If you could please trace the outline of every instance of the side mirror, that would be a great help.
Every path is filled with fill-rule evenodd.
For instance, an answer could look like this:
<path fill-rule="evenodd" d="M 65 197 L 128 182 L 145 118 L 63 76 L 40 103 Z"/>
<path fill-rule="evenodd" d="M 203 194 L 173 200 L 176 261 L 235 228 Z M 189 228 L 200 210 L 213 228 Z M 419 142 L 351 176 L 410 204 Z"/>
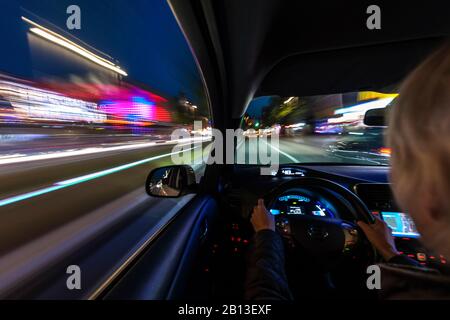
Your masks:
<path fill-rule="evenodd" d="M 197 187 L 194 170 L 189 165 L 180 165 L 178 166 L 172 166 L 157 168 L 151 171 L 146 181 L 146 186 L 145 184 L 146 192 L 151 196 L 169 198 L 175 198 L 195 191 Z"/>
<path fill-rule="evenodd" d="M 372 109 L 368 110 L 365 114 L 364 120 L 364 124 L 367 126 L 384 127 L 388 126 L 387 125 L 387 109 L 382 108 L 384 109 Z"/>

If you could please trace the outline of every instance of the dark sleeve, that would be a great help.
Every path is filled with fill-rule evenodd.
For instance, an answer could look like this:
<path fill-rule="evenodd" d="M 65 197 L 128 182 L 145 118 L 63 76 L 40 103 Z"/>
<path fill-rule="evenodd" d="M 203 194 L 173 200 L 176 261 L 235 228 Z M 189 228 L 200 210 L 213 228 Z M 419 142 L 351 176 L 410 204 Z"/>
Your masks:
<path fill-rule="evenodd" d="M 389 260 L 388 263 L 401 265 L 417 267 L 422 267 L 422 265 L 418 262 L 404 255 L 396 255 Z"/>
<path fill-rule="evenodd" d="M 253 239 L 249 252 L 247 273 L 245 287 L 245 299 L 252 300 L 293 300 L 292 295 L 289 289 L 285 269 L 285 261 L 283 241 L 278 233 L 270 230 L 263 230 L 256 233 Z"/>

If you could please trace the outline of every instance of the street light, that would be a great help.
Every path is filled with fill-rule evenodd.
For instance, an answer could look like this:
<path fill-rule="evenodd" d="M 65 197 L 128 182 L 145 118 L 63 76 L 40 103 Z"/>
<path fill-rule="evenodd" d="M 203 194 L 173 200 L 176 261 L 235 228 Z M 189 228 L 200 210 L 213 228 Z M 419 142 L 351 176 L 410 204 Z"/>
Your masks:
<path fill-rule="evenodd" d="M 196 109 L 197 111 L 198 107 L 195 105 L 190 106 L 192 107 L 194 115 L 193 116 L 195 122 Z"/>
<path fill-rule="evenodd" d="M 27 18 L 23 17 L 22 16 L 22 20 L 31 25 L 30 31 L 36 35 L 46 39 L 51 42 L 67 49 L 89 60 L 94 63 L 119 74 L 123 76 L 128 76 L 128 74 L 119 66 L 106 59 L 103 58 L 81 46 L 66 38 L 61 35 L 42 26 L 34 22 Z"/>
<path fill-rule="evenodd" d="M 290 102 L 295 98 L 293 97 L 291 97 L 285 101 L 284 100 L 284 104 L 288 104 Z"/>

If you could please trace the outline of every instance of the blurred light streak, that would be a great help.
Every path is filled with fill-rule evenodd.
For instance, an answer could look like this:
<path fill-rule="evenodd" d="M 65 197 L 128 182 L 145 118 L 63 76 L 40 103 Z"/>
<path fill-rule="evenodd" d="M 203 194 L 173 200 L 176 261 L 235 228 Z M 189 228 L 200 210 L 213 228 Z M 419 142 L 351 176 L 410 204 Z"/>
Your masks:
<path fill-rule="evenodd" d="M 98 110 L 97 104 L 67 97 L 54 92 L 37 88 L 27 84 L 0 79 L 0 96 L 12 106 L 8 110 L 8 117 L 13 117 L 19 121 L 51 121 L 74 122 L 101 123 L 106 122 L 107 116 L 103 111 Z"/>
<path fill-rule="evenodd" d="M 143 96 L 130 96 L 132 97 L 122 96 L 124 97 L 107 100 L 100 102 L 99 108 L 109 116 L 109 121 L 113 123 L 116 121 L 122 121 L 139 125 L 145 124 L 145 122 L 171 122 L 172 118 L 169 112 L 162 107 L 157 105 L 157 101 L 153 101 L 152 97 L 147 98 Z"/>
<path fill-rule="evenodd" d="M 346 107 L 335 110 L 334 114 L 338 115 L 339 114 L 343 114 L 354 113 L 363 114 L 367 111 L 373 109 L 380 109 L 384 108 L 395 99 L 393 98 L 384 98 L 386 99 L 382 99 L 368 102 L 360 104 L 354 106 Z"/>
<path fill-rule="evenodd" d="M 358 101 L 365 101 L 377 99 L 392 98 L 390 97 L 395 98 L 399 96 L 399 94 L 397 93 L 383 93 L 372 91 L 362 91 L 358 93 L 358 98 L 357 96 Z"/>
<path fill-rule="evenodd" d="M 25 200 L 42 195 L 49 193 L 85 182 L 128 169 L 159 159 L 170 156 L 180 153 L 200 148 L 200 146 L 196 146 L 188 149 L 184 149 L 180 151 L 168 153 L 148 158 L 127 164 L 105 170 L 82 176 L 73 179 L 57 182 L 52 185 L 52 186 L 27 193 L 0 200 L 0 207 L 5 206 Z"/>
<path fill-rule="evenodd" d="M 93 56 L 88 52 L 79 49 L 71 44 L 52 35 L 40 29 L 36 28 L 31 28 L 30 31 L 35 34 L 40 36 L 50 41 L 68 49 L 88 59 L 97 64 L 113 71 L 122 75 L 127 76 L 127 73 L 115 66 L 110 65 L 97 58 Z"/>
<path fill-rule="evenodd" d="M 342 132 L 342 126 L 338 125 L 328 124 L 321 124 L 317 125 L 314 131 L 315 133 L 322 134 L 341 134 Z"/>
<path fill-rule="evenodd" d="M 124 76 L 128 76 L 128 74 L 118 66 L 107 60 L 82 47 L 55 32 L 48 29 L 34 22 L 27 18 L 23 17 L 22 16 L 22 20 L 28 23 L 33 26 L 30 30 L 33 33 L 48 40 L 73 52 L 101 66 Z"/>
<path fill-rule="evenodd" d="M 132 150 L 142 148 L 147 148 L 153 146 L 157 146 L 171 144 L 181 143 L 184 141 L 205 141 L 209 138 L 194 138 L 192 139 L 188 139 L 172 140 L 164 142 L 158 142 L 141 143 L 111 147 L 85 148 L 87 149 L 65 151 L 45 154 L 33 155 L 21 155 L 14 157 L 12 156 L 0 157 L 0 165 L 14 164 L 42 160 L 47 160 L 68 157 L 95 154 L 106 152 L 126 150 Z"/>
<path fill-rule="evenodd" d="M 55 185 L 50 187 L 38 190 L 24 194 L 5 199 L 0 201 L 0 207 L 3 206 L 18 202 L 31 198 L 35 197 L 55 191 L 56 191 L 66 187 L 65 186 L 61 186 Z"/>
<path fill-rule="evenodd" d="M 284 101 L 284 104 L 288 104 L 290 102 L 295 98 L 293 97 L 292 97 L 288 98 L 288 99 Z"/>
<path fill-rule="evenodd" d="M 378 149 L 378 151 L 381 155 L 390 156 L 391 156 L 392 151 L 391 148 L 387 147 L 382 147 Z"/>
<path fill-rule="evenodd" d="M 303 122 L 299 123 L 293 124 L 290 125 L 287 125 L 286 128 L 300 128 L 305 126 L 307 124 Z"/>
<path fill-rule="evenodd" d="M 362 136 L 365 134 L 361 132 L 348 132 L 349 135 L 353 135 Z"/>
<path fill-rule="evenodd" d="M 0 76 L 0 121 L 4 123 L 41 123 L 56 122 L 71 123 L 108 124 L 114 126 L 136 126 L 143 127 L 150 126 L 158 122 L 172 123 L 171 113 L 166 109 L 167 99 L 145 90 L 130 85 L 120 86 L 106 86 L 95 84 L 87 84 L 83 87 L 87 94 L 79 94 L 82 90 L 76 87 L 61 85 L 57 86 L 57 92 L 38 87 L 43 86 L 33 82 L 9 77 Z"/>
<path fill-rule="evenodd" d="M 346 113 L 339 117 L 335 118 L 330 118 L 327 120 L 328 124 L 349 124 L 363 120 L 363 115 L 359 113 L 355 112 L 353 113 Z"/>

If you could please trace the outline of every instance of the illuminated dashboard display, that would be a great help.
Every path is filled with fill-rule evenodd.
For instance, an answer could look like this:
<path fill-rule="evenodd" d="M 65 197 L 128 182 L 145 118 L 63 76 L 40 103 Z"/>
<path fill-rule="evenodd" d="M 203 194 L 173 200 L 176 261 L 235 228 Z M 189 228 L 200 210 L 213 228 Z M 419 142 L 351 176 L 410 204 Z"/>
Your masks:
<path fill-rule="evenodd" d="M 310 202 L 310 199 L 306 197 L 299 195 L 286 195 L 288 196 L 283 196 L 278 198 L 278 201 L 284 202 L 288 202 L 292 200 L 294 202 Z"/>
<path fill-rule="evenodd" d="M 306 215 L 322 217 L 333 217 L 332 213 L 320 202 L 312 199 L 306 196 L 297 194 L 293 194 L 291 195 L 284 195 L 278 198 L 276 202 L 273 207 L 270 211 L 272 215 Z"/>
<path fill-rule="evenodd" d="M 280 172 L 280 175 L 283 176 L 290 176 L 305 177 L 305 173 L 303 170 L 296 168 L 282 168 Z"/>
<path fill-rule="evenodd" d="M 416 238 L 420 237 L 420 236 L 413 221 L 409 215 L 404 213 L 396 212 L 381 212 L 382 218 L 392 230 L 392 235 L 399 237 L 407 237 Z"/>

